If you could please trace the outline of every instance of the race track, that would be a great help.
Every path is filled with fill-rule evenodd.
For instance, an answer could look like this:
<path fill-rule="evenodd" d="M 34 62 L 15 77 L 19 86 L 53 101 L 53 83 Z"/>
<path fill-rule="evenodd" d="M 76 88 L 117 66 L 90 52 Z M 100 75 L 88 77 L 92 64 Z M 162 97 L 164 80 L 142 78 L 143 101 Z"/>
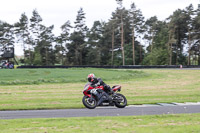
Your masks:
<path fill-rule="evenodd" d="M 152 115 L 167 114 L 171 114 L 190 113 L 200 113 L 200 104 L 190 105 L 186 104 L 180 105 L 176 105 L 170 104 L 172 105 L 138 105 L 128 106 L 125 108 L 120 109 L 115 107 L 99 107 L 95 109 L 85 109 L 87 108 L 81 109 L 69 109 L 49 110 L 34 110 L 14 111 L 0 111 L 0 119 L 10 119 L 29 118 L 52 118 L 71 117 L 87 117 L 106 116 L 123 116 L 142 115 Z"/>

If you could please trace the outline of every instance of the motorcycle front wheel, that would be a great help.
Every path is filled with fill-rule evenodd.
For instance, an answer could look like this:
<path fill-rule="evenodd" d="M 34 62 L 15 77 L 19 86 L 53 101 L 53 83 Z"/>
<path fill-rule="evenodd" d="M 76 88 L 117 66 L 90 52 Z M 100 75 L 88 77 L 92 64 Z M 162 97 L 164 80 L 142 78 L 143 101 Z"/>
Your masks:
<path fill-rule="evenodd" d="M 124 108 L 127 104 L 127 100 L 125 96 L 121 94 L 117 93 L 113 96 L 113 100 L 114 102 L 116 107 L 120 108 Z"/>
<path fill-rule="evenodd" d="M 83 103 L 86 108 L 92 109 L 96 108 L 97 104 L 97 100 L 96 102 L 95 98 L 87 96 L 84 96 L 82 100 Z"/>

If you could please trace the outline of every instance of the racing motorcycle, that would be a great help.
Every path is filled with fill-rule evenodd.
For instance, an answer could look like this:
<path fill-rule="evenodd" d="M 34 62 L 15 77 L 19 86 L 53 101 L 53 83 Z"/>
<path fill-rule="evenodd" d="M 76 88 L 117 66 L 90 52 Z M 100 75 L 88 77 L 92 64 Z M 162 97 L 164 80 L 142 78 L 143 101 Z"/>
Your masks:
<path fill-rule="evenodd" d="M 83 95 L 82 101 L 85 107 L 90 108 L 88 109 L 93 109 L 97 107 L 98 106 L 115 106 L 119 108 L 124 108 L 127 104 L 127 100 L 125 96 L 119 93 L 116 93 L 121 91 L 121 87 L 122 86 L 118 85 L 112 87 L 113 93 L 111 94 L 108 93 L 110 92 L 106 92 L 106 90 L 104 86 L 99 86 L 93 87 L 92 88 L 91 83 L 87 83 L 84 88 L 83 92 L 84 96 Z"/>

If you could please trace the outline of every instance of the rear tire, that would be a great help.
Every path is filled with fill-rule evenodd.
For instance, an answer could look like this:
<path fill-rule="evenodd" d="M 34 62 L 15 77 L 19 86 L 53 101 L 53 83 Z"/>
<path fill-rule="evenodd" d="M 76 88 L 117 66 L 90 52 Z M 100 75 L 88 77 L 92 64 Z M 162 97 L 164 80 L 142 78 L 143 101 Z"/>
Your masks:
<path fill-rule="evenodd" d="M 116 107 L 120 108 L 124 108 L 127 104 L 127 100 L 125 96 L 121 94 L 117 93 L 113 96 L 113 100 L 114 102 Z"/>
<path fill-rule="evenodd" d="M 83 103 L 86 108 L 92 109 L 96 108 L 97 104 L 97 100 L 96 102 L 95 98 L 87 96 L 84 96 L 82 100 Z"/>

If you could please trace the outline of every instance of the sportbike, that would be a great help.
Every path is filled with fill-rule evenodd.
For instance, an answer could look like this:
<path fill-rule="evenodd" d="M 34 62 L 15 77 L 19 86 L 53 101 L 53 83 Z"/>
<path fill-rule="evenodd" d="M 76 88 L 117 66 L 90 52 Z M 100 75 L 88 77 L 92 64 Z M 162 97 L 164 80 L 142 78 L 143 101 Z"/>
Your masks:
<path fill-rule="evenodd" d="M 115 106 L 119 108 L 124 108 L 127 104 L 127 100 L 125 96 L 119 93 L 116 93 L 121 91 L 121 87 L 122 86 L 118 85 L 112 87 L 113 92 L 111 95 L 108 91 L 107 93 L 104 86 L 91 87 L 91 83 L 87 83 L 84 88 L 83 92 L 84 96 L 83 95 L 82 101 L 85 107 L 90 108 L 88 109 L 93 109 L 97 107 L 98 106 Z"/>

